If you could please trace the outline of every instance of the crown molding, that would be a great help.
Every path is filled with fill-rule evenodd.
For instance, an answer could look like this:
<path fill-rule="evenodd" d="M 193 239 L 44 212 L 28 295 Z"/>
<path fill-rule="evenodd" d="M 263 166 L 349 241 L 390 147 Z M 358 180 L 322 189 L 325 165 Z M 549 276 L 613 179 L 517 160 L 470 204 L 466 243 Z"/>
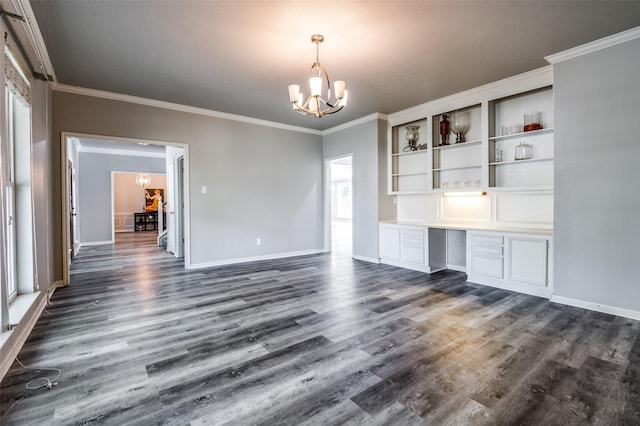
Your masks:
<path fill-rule="evenodd" d="M 374 113 L 369 115 L 368 115 L 337 126 L 322 131 L 323 136 L 334 133 L 369 122 L 375 120 L 388 120 L 388 115 L 380 113 Z"/>
<path fill-rule="evenodd" d="M 640 38 L 640 26 L 639 26 L 601 39 L 554 54 L 544 57 L 550 64 L 554 64 L 579 57 L 588 54 L 630 41 L 636 39 Z"/>
<path fill-rule="evenodd" d="M 196 107 L 128 95 L 121 94 L 94 89 L 85 88 L 63 84 L 57 82 L 52 84 L 53 90 L 68 93 L 119 101 L 189 113 L 230 120 L 285 130 L 317 135 L 322 136 L 322 130 L 312 129 L 275 122 L 244 116 Z"/>

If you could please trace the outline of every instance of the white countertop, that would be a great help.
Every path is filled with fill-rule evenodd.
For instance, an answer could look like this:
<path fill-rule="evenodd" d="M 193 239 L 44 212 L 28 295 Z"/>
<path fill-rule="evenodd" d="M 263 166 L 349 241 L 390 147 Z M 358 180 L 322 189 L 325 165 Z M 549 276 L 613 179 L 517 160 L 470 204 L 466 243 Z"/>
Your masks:
<path fill-rule="evenodd" d="M 380 221 L 379 224 L 387 224 L 407 226 L 415 226 L 432 228 L 447 229 L 470 230 L 477 230 L 502 232 L 521 233 L 536 234 L 553 235 L 553 229 L 537 228 L 511 227 L 507 227 L 492 225 L 488 225 L 468 223 L 438 223 L 418 222 L 396 221 Z"/>

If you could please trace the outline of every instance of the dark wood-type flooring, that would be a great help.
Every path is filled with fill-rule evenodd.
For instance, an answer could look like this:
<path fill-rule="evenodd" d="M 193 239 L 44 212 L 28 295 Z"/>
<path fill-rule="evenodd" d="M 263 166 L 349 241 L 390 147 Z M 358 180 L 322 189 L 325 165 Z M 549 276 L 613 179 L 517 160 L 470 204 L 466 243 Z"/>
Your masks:
<path fill-rule="evenodd" d="M 41 317 L 18 358 L 27 366 L 57 367 L 62 370 L 57 387 L 38 389 L 16 403 L 2 421 L 2 425 L 299 425 L 361 424 L 366 425 L 640 425 L 640 321 L 554 304 L 544 299 L 468 283 L 462 273 L 448 271 L 431 275 L 324 254 L 198 270 L 185 270 L 181 262 L 149 243 L 149 234 L 118 234 L 118 244 L 82 248 L 73 265 L 71 286 L 55 291 L 51 305 Z M 25 383 L 46 373 L 26 370 L 15 362 L 1 386 L 0 416 L 27 392 Z"/>

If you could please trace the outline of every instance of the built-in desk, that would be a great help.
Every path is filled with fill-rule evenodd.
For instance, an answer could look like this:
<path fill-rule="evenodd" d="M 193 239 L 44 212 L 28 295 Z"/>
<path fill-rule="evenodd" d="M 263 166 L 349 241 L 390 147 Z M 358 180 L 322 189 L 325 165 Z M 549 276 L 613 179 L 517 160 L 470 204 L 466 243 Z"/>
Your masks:
<path fill-rule="evenodd" d="M 508 228 L 473 225 L 449 224 L 412 224 L 397 222 L 380 222 L 379 227 L 379 259 L 383 263 L 429 273 L 445 269 L 453 269 L 467 273 L 468 281 L 544 297 L 550 297 L 552 292 L 552 229 Z"/>

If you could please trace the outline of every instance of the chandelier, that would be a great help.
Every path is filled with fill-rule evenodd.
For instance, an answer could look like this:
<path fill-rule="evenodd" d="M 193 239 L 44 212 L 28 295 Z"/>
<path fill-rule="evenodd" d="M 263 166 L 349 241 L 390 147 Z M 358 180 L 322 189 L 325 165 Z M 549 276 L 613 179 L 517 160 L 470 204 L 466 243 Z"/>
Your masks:
<path fill-rule="evenodd" d="M 145 173 L 139 173 L 136 177 L 135 181 L 137 185 L 144 188 L 145 187 L 149 186 L 151 182 L 151 179 L 149 175 Z"/>
<path fill-rule="evenodd" d="M 311 35 L 311 40 L 316 46 L 316 58 L 311 67 L 311 71 L 316 75 L 310 78 L 310 93 L 305 101 L 303 95 L 300 91 L 300 86 L 296 84 L 288 85 L 289 98 L 294 110 L 300 114 L 312 116 L 319 118 L 325 115 L 335 113 L 343 109 L 347 104 L 347 100 L 348 92 L 345 90 L 346 82 L 341 80 L 334 82 L 334 100 L 331 99 L 331 85 L 330 80 L 326 71 L 319 61 L 319 44 L 324 41 L 323 35 L 317 34 Z M 326 80 L 327 98 L 322 97 L 322 92 L 323 80 Z"/>

